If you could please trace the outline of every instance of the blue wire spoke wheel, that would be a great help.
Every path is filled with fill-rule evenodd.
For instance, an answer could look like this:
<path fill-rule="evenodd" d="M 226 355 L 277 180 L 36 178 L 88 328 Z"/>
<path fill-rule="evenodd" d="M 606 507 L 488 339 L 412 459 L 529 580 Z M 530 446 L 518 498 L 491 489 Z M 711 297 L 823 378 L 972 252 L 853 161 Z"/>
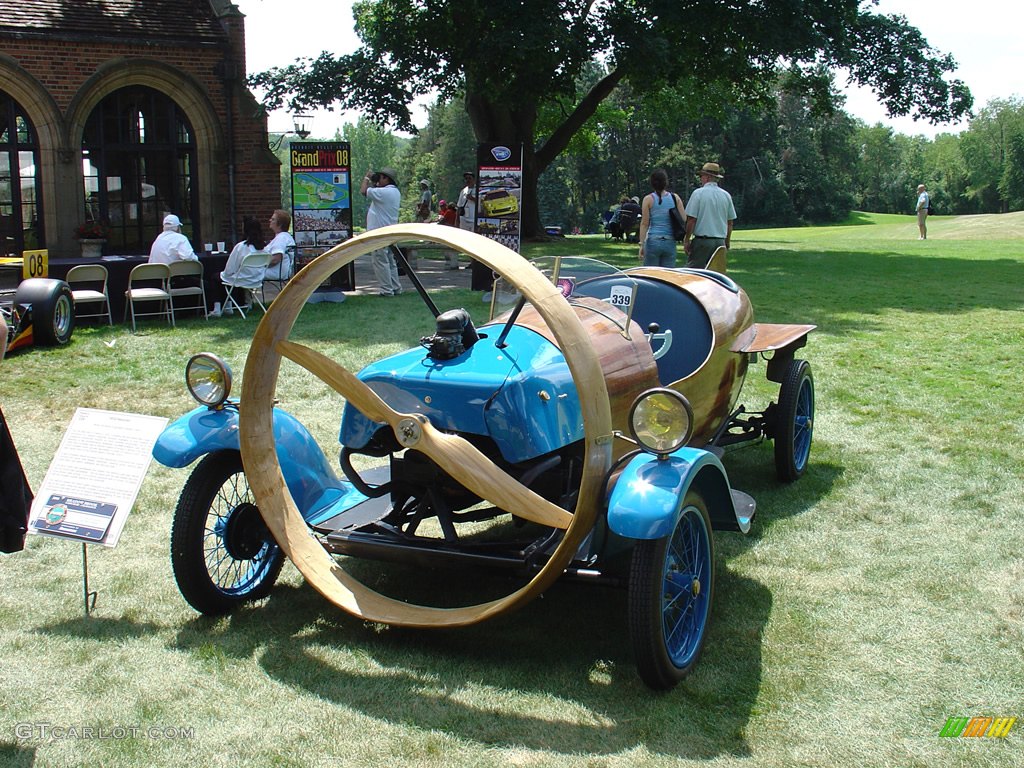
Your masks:
<path fill-rule="evenodd" d="M 800 478 L 807 468 L 813 435 L 815 407 L 815 392 L 810 364 L 804 360 L 793 360 L 788 366 L 781 385 L 774 434 L 775 461 L 778 478 L 784 482 L 792 482 Z"/>
<path fill-rule="evenodd" d="M 172 567 L 178 587 L 186 601 L 199 612 L 208 615 L 223 615 L 243 603 L 260 599 L 269 595 L 283 565 L 283 553 L 266 527 L 244 474 L 240 453 L 236 451 L 223 451 L 207 455 L 192 472 L 180 496 L 172 527 L 171 544 Z"/>
<path fill-rule="evenodd" d="M 656 690 L 670 690 L 695 667 L 703 648 L 714 595 L 714 546 L 706 503 L 700 493 L 691 489 L 685 497 L 679 518 L 671 534 L 663 539 L 639 542 L 634 549 L 630 578 L 628 607 L 630 631 L 638 672 L 645 684 Z"/>

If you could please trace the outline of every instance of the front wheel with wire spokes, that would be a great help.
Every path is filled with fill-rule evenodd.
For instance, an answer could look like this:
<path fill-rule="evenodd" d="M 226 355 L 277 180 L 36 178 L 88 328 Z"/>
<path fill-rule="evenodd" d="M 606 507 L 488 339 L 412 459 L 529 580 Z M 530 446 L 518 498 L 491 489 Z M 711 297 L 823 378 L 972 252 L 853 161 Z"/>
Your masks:
<path fill-rule="evenodd" d="M 244 602 L 260 599 L 269 594 L 283 566 L 283 553 L 271 535 L 261 516 L 245 476 L 240 452 L 229 450 L 208 454 L 194 469 L 180 495 L 172 526 L 171 545 L 172 569 L 181 594 L 198 612 L 208 615 L 223 615 Z"/>
<path fill-rule="evenodd" d="M 656 690 L 669 690 L 689 674 L 696 664 L 706 640 L 706 631 L 714 596 L 714 547 L 707 504 L 700 493 L 692 489 L 686 493 L 679 517 L 671 534 L 660 539 L 640 541 L 634 549 L 629 584 L 628 608 L 630 632 L 639 675 L 648 686 Z"/>

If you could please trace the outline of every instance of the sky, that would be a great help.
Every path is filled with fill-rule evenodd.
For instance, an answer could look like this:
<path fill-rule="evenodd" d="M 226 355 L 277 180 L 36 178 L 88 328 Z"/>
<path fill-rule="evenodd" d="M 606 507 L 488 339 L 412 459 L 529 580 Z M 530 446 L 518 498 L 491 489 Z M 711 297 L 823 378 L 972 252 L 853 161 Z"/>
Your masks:
<path fill-rule="evenodd" d="M 955 76 L 964 81 L 973 92 L 976 110 L 994 99 L 1024 95 L 1024 46 L 1020 42 L 1020 29 L 1024 20 L 1024 6 L 1008 0 L 879 0 L 875 13 L 902 14 L 920 30 L 933 48 L 953 55 L 959 66 Z M 325 50 L 336 54 L 353 52 L 358 46 L 351 10 L 352 0 L 302 0 L 296 5 L 297 17 L 291 18 L 292 6 L 284 0 L 233 0 L 246 17 L 247 65 L 249 73 L 286 65 L 303 56 L 315 57 Z M 871 91 L 863 88 L 848 88 L 846 111 L 872 125 L 879 121 L 902 134 L 933 137 L 938 133 L 966 130 L 967 122 L 935 126 L 908 118 L 889 119 Z M 345 122 L 355 122 L 358 114 L 321 111 L 314 112 L 313 135 L 328 138 Z M 288 112 L 280 110 L 270 113 L 269 131 L 282 132 L 293 128 Z"/>

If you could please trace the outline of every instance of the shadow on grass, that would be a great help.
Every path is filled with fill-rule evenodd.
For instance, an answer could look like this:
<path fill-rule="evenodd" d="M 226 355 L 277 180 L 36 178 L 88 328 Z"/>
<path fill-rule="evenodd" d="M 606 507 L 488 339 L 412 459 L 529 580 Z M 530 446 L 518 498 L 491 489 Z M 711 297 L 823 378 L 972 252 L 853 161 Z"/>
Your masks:
<path fill-rule="evenodd" d="M 846 218 L 841 221 L 816 225 L 817 226 L 855 226 L 874 225 L 878 222 L 872 216 L 864 212 L 856 211 L 852 211 Z"/>
<path fill-rule="evenodd" d="M 161 630 L 160 625 L 150 622 L 137 622 L 129 619 L 114 618 L 90 617 L 83 616 L 39 627 L 38 631 L 48 634 L 95 640 L 122 640 L 149 636 Z"/>
<path fill-rule="evenodd" d="M 815 443 L 804 475 L 795 483 L 783 483 L 776 477 L 773 442 L 767 440 L 761 443 L 727 452 L 723 460 L 732 487 L 750 494 L 757 502 L 757 511 L 750 535 L 718 537 L 725 547 L 720 554 L 728 558 L 748 548 L 774 523 L 800 514 L 813 508 L 831 493 L 846 471 L 843 466 L 816 460 L 815 453 L 824 453 L 822 447 Z"/>
<path fill-rule="evenodd" d="M 30 768 L 35 764 L 36 756 L 36 747 L 24 747 L 16 744 L 0 743 L 0 764 L 6 768 Z"/>
<path fill-rule="evenodd" d="M 371 626 L 334 608 L 311 589 L 279 586 L 265 604 L 239 611 L 225 621 L 197 618 L 180 630 L 174 647 L 198 654 L 212 642 L 227 655 L 247 660 L 255 655 L 268 675 L 296 690 L 387 723 L 400 723 L 423 731 L 438 730 L 484 746 L 522 747 L 565 754 L 616 754 L 642 745 L 652 752 L 665 756 L 709 759 L 723 754 L 749 756 L 744 734 L 760 686 L 762 633 L 771 609 L 771 597 L 765 586 L 719 566 L 716 611 L 729 613 L 742 606 L 728 623 L 712 621 L 705 651 L 696 671 L 673 691 L 664 695 L 647 690 L 637 677 L 629 650 L 625 591 L 563 582 L 518 612 L 464 629 L 427 631 Z M 443 577 L 419 571 L 416 589 L 427 592 L 444 588 Z M 556 714 L 535 713 L 530 704 L 558 710 Z M 466 699 L 494 701 L 489 705 L 469 704 Z"/>

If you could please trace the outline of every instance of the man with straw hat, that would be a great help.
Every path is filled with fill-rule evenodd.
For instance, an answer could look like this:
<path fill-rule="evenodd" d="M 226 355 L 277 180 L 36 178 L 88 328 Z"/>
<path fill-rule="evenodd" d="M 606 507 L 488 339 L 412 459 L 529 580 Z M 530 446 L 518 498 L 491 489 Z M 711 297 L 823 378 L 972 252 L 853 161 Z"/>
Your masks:
<path fill-rule="evenodd" d="M 430 216 L 432 204 L 432 194 L 430 190 L 430 182 L 426 178 L 419 181 L 420 194 L 416 210 L 416 220 L 420 222 L 426 222 Z"/>
<path fill-rule="evenodd" d="M 398 223 L 401 195 L 397 181 L 398 172 L 389 167 L 385 167 L 375 174 L 369 171 L 365 174 L 360 187 L 361 194 L 368 198 L 370 204 L 367 214 L 367 230 L 378 228 Z M 389 247 L 371 251 L 371 260 L 375 276 L 379 284 L 378 296 L 395 296 L 402 293 L 395 257 Z"/>
<path fill-rule="evenodd" d="M 716 250 L 722 246 L 729 248 L 736 211 L 730 194 L 716 183 L 725 176 L 719 163 L 709 162 L 704 164 L 699 174 L 702 186 L 694 191 L 686 205 L 687 219 L 686 234 L 683 245 L 688 257 L 687 267 L 705 268 Z"/>

